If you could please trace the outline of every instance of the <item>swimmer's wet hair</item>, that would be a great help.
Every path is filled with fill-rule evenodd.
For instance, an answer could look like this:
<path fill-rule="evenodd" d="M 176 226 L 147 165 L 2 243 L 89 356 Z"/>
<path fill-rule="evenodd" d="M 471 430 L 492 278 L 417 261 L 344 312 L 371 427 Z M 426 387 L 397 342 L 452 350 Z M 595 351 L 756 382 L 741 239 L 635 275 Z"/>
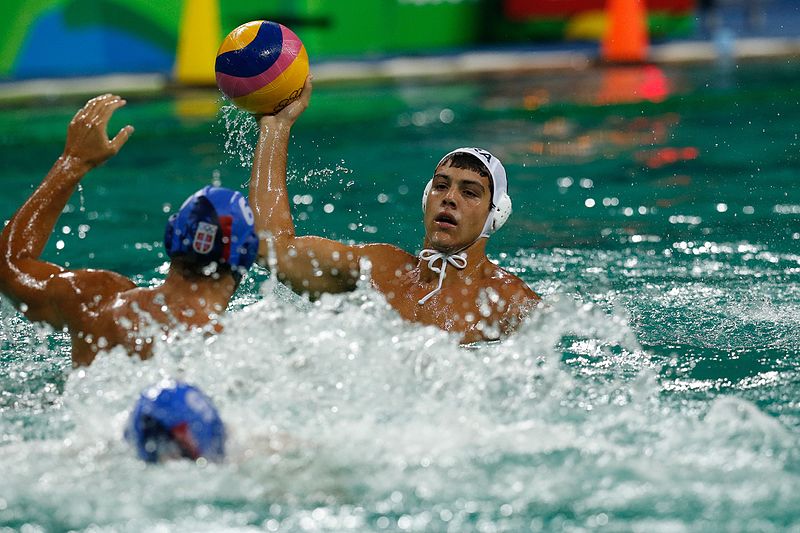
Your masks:
<path fill-rule="evenodd" d="M 491 185 L 492 179 L 491 174 L 483 162 L 478 158 L 471 154 L 463 152 L 458 152 L 446 156 L 441 162 L 439 166 L 443 166 L 448 164 L 453 167 L 472 171 L 477 173 L 482 176 L 489 178 Z"/>
<path fill-rule="evenodd" d="M 221 278 L 227 275 L 232 275 L 237 285 L 241 282 L 242 277 L 242 270 L 239 268 L 234 269 L 229 265 L 222 263 L 201 264 L 188 260 L 184 257 L 176 256 L 171 259 L 172 268 L 178 269 L 184 276 L 197 277 L 210 277 Z"/>
<path fill-rule="evenodd" d="M 488 178 L 489 184 L 490 199 L 494 203 L 494 185 L 491 173 L 482 161 L 477 157 L 471 154 L 463 152 L 458 152 L 447 156 L 441 161 L 440 166 L 449 164 L 452 167 L 473 171 L 484 177 Z"/>

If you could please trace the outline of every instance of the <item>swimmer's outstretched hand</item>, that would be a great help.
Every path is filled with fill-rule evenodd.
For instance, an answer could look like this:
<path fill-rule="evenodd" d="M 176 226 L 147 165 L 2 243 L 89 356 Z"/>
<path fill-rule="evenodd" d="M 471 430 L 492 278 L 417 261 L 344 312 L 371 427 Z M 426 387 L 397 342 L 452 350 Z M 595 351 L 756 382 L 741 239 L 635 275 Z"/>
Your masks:
<path fill-rule="evenodd" d="M 265 115 L 257 118 L 260 125 L 264 125 L 265 123 L 280 124 L 290 126 L 296 121 L 309 105 L 312 91 L 312 85 L 313 75 L 309 74 L 306 79 L 303 88 L 299 97 L 274 115 Z"/>
<path fill-rule="evenodd" d="M 113 139 L 109 139 L 107 132 L 107 125 L 114 111 L 125 105 L 126 101 L 118 96 L 109 94 L 105 94 L 89 100 L 85 106 L 77 112 L 69 124 L 63 156 L 69 160 L 78 162 L 91 168 L 100 165 L 116 154 L 127 141 L 135 129 L 130 125 L 123 127 Z"/>

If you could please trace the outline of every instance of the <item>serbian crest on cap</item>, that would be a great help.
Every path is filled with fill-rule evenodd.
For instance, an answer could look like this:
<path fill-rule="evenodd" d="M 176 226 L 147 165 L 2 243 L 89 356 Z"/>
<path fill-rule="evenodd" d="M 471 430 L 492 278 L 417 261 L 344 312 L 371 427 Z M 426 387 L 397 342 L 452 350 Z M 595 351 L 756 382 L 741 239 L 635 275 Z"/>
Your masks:
<path fill-rule="evenodd" d="M 212 250 L 216 234 L 218 229 L 217 225 L 212 224 L 205 222 L 199 222 L 192 246 L 194 251 L 201 254 L 207 254 Z"/>

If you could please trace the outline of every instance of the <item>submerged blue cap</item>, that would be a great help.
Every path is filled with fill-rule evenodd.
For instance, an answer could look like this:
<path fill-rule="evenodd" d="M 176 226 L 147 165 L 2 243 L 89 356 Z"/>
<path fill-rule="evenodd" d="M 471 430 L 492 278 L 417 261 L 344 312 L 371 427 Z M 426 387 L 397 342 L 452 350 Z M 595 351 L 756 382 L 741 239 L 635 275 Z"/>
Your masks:
<path fill-rule="evenodd" d="M 146 462 L 158 462 L 166 459 L 183 457 L 193 459 L 202 457 L 212 461 L 221 461 L 224 457 L 225 429 L 217 411 L 210 399 L 194 386 L 179 381 L 167 380 L 147 388 L 142 392 L 129 418 L 125 433 L 125 439 L 136 447 L 138 456 Z"/>
<path fill-rule="evenodd" d="M 170 217 L 165 230 L 165 248 L 170 258 L 179 257 L 195 265 L 204 266 L 214 262 L 230 265 L 235 272 L 249 269 L 255 259 L 258 247 L 258 240 L 254 228 L 254 216 L 245 197 L 235 191 L 220 187 L 207 186 L 191 196 L 184 202 L 179 211 Z"/>

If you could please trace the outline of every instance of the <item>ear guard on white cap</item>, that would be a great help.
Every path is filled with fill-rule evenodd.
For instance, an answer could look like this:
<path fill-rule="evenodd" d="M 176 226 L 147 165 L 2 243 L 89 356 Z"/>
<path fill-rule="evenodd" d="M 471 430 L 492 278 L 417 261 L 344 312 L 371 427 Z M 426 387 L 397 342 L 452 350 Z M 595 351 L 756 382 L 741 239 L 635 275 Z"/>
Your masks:
<path fill-rule="evenodd" d="M 507 191 L 507 180 L 505 170 L 501 162 L 486 150 L 475 148 L 459 148 L 445 155 L 437 165 L 437 168 L 447 158 L 453 154 L 460 153 L 467 153 L 479 159 L 491 173 L 493 186 L 492 205 L 480 237 L 488 237 L 503 226 L 512 212 L 512 203 Z M 422 208 L 425 212 L 428 196 L 432 187 L 433 179 L 427 183 L 422 196 Z"/>
<path fill-rule="evenodd" d="M 505 223 L 512 212 L 512 203 L 510 198 L 507 193 L 503 193 L 492 207 L 481 235 L 487 237 L 492 233 L 501 228 Z"/>

